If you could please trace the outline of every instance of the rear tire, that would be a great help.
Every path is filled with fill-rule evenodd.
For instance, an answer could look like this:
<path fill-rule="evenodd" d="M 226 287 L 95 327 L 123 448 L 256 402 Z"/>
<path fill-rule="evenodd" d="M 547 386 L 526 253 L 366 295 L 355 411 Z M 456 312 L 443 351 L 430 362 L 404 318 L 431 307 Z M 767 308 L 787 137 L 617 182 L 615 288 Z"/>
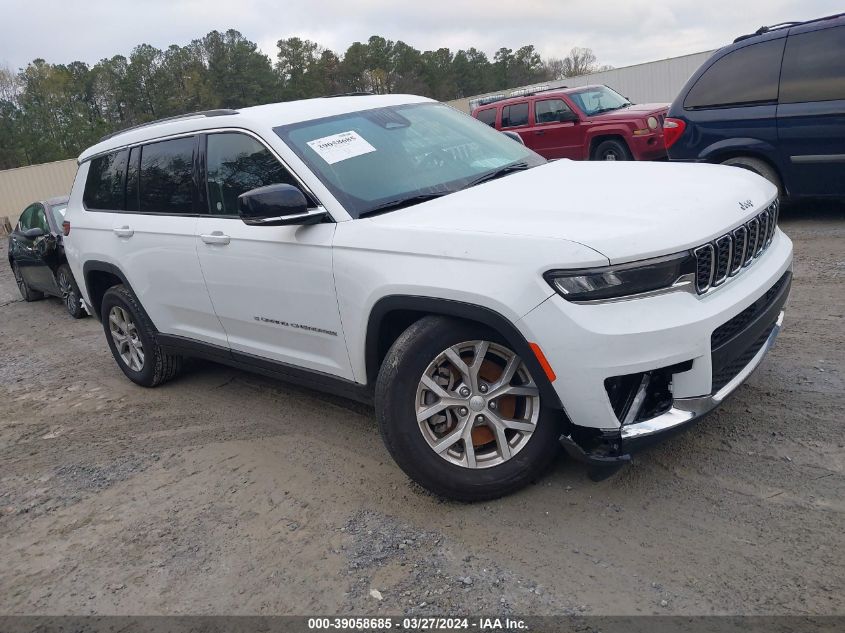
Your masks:
<path fill-rule="evenodd" d="M 746 156 L 740 156 L 725 160 L 721 163 L 722 165 L 738 167 L 755 173 L 765 178 L 777 187 L 779 196 L 783 196 L 783 186 L 780 178 L 775 169 L 763 160 Z"/>
<path fill-rule="evenodd" d="M 67 264 L 62 264 L 58 269 L 56 275 L 57 285 L 60 290 L 62 300 L 68 313 L 75 319 L 79 319 L 83 317 L 87 314 L 81 303 L 81 294 L 70 269 Z"/>
<path fill-rule="evenodd" d="M 22 297 L 26 302 L 31 302 L 43 299 L 45 295 L 43 292 L 37 291 L 30 288 L 24 279 L 17 263 L 13 261 L 12 264 L 13 273 L 18 287 Z"/>
<path fill-rule="evenodd" d="M 527 485 L 548 469 L 560 452 L 560 419 L 554 411 L 542 408 L 538 388 L 524 363 L 497 333 L 480 325 L 445 317 L 429 316 L 411 325 L 393 344 L 381 366 L 375 392 L 376 415 L 384 443 L 397 464 L 414 481 L 439 496 L 465 502 L 488 500 L 506 495 Z M 448 360 L 445 369 L 432 369 L 445 355 L 459 349 L 460 359 L 468 358 L 464 369 L 475 372 L 474 389 L 467 388 L 466 373 Z M 436 410 L 446 399 L 455 403 L 427 418 L 426 411 L 433 402 Z M 515 358 L 511 378 L 505 378 L 509 361 Z M 430 391 L 431 375 L 440 382 Z M 479 417 L 488 419 L 479 424 Z M 469 440 L 469 450 L 463 436 Z"/>
<path fill-rule="evenodd" d="M 633 160 L 633 156 L 625 143 L 619 140 L 611 139 L 600 142 L 593 152 L 593 160 L 604 161 L 628 161 Z"/>
<path fill-rule="evenodd" d="M 103 297 L 101 311 L 103 325 L 108 344 L 117 363 L 128 378 L 137 384 L 147 387 L 154 387 L 175 377 L 181 369 L 182 360 L 180 356 L 167 353 L 158 345 L 155 336 L 155 330 L 135 296 L 124 285 L 120 284 L 109 288 Z"/>

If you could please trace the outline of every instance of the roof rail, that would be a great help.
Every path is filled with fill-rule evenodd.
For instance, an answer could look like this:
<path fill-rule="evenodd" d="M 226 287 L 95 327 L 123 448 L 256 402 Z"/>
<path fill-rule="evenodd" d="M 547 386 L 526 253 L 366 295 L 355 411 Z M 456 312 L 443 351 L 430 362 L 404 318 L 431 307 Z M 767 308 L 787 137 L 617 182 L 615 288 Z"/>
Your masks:
<path fill-rule="evenodd" d="M 500 93 L 469 100 L 469 104 L 471 108 L 492 103 L 503 100 L 508 99 L 534 95 L 540 93 L 567 89 L 566 85 L 553 87 L 547 86 L 539 86 L 535 88 L 515 89 L 511 90 L 508 94 Z"/>
<path fill-rule="evenodd" d="M 790 28 L 795 26 L 804 25 L 845 16 L 845 13 L 840 13 L 832 15 L 805 21 L 791 21 L 779 23 L 768 26 L 763 26 L 753 33 L 739 36 L 740 37 L 735 38 L 734 43 L 739 42 L 754 37 L 770 32 Z"/>
<path fill-rule="evenodd" d="M 202 116 L 207 117 L 225 116 L 238 114 L 238 111 L 233 109 L 213 109 L 182 114 L 163 118 L 135 125 L 106 135 L 99 139 L 98 143 L 128 132 L 159 124 L 161 123 Z"/>
<path fill-rule="evenodd" d="M 376 93 L 365 91 L 361 91 L 359 92 L 353 92 L 339 93 L 327 95 L 324 95 L 323 98 L 350 97 L 355 96 L 372 96 Z"/>

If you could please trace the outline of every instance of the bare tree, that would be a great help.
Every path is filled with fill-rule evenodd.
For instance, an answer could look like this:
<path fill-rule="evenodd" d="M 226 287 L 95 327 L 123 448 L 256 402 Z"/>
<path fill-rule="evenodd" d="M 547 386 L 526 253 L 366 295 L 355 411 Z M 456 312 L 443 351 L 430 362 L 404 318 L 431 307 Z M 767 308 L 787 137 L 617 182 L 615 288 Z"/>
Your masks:
<path fill-rule="evenodd" d="M 612 68 L 611 66 L 603 65 L 598 64 L 596 56 L 590 48 L 573 47 L 567 56 L 563 58 L 549 58 L 544 65 L 546 73 L 549 79 L 555 80 L 570 77 L 578 76 L 599 71 L 608 70 Z"/>

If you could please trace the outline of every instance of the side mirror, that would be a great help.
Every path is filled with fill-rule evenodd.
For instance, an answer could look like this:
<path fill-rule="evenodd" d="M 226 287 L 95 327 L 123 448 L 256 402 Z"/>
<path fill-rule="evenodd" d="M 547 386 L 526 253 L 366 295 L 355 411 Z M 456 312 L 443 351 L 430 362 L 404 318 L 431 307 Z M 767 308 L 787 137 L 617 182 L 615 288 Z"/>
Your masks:
<path fill-rule="evenodd" d="M 27 230 L 22 233 L 25 238 L 29 239 L 33 239 L 44 236 L 46 233 L 42 228 L 34 227 Z"/>
<path fill-rule="evenodd" d="M 571 111 L 561 111 L 558 116 L 558 122 L 572 122 L 574 123 L 580 120 L 578 116 L 575 112 Z"/>
<path fill-rule="evenodd" d="M 300 189 L 288 184 L 274 184 L 244 192 L 238 198 L 238 206 L 239 214 L 243 222 L 249 225 L 262 226 L 307 225 L 319 223 L 327 216 L 326 212 L 320 209 L 308 209 L 308 200 Z"/>

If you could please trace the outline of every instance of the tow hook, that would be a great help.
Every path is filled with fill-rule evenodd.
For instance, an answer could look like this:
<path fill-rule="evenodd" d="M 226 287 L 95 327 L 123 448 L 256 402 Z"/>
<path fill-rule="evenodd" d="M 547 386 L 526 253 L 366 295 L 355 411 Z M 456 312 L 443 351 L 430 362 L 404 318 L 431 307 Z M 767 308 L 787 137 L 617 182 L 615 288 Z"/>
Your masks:
<path fill-rule="evenodd" d="M 570 457 L 588 466 L 588 476 L 592 481 L 597 482 L 604 480 L 613 475 L 625 465 L 631 462 L 632 458 L 630 454 L 614 455 L 601 455 L 585 452 L 583 448 L 568 435 L 561 435 L 559 440 L 565 450 Z"/>

